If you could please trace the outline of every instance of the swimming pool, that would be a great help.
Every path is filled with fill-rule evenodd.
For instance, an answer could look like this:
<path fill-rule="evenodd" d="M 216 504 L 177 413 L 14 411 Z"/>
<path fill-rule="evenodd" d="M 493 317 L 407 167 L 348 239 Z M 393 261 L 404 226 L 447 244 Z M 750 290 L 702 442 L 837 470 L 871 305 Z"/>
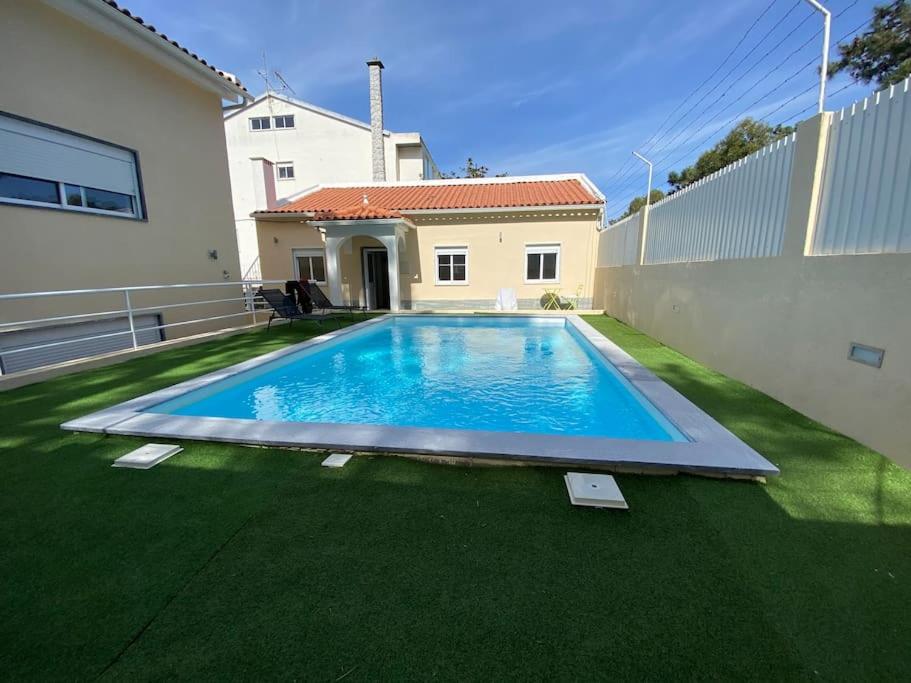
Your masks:
<path fill-rule="evenodd" d="M 596 466 L 617 470 L 686 472 L 752 477 L 779 473 L 776 467 L 623 351 L 579 316 L 392 314 L 364 321 L 61 424 L 67 430 L 174 439 L 190 439 L 288 447 L 457 456 Z"/>
<path fill-rule="evenodd" d="M 330 345 L 312 347 L 149 409 L 152 413 L 291 422 L 359 424 L 589 436 L 683 442 L 687 439 L 581 336 L 561 318 L 439 317 L 393 317 Z"/>

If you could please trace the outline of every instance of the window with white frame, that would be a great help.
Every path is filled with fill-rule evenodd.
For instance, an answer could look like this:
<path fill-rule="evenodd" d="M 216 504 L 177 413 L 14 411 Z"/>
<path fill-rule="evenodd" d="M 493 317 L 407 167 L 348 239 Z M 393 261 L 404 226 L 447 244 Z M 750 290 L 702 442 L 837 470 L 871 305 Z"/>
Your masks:
<path fill-rule="evenodd" d="M 0 203 L 12 204 L 136 218 L 142 218 L 143 210 L 139 179 L 138 163 L 135 153 L 128 149 L 15 117 L 0 114 Z"/>
<path fill-rule="evenodd" d="M 295 280 L 304 280 L 320 284 L 326 284 L 326 279 L 325 258 L 323 250 L 317 249 L 296 249 L 292 251 Z"/>
<path fill-rule="evenodd" d="M 468 247 L 436 247 L 435 251 L 436 265 L 436 283 L 440 285 L 463 285 L 468 284 Z"/>
<path fill-rule="evenodd" d="M 525 281 L 530 283 L 541 282 L 558 282 L 560 269 L 560 245 L 549 244 L 547 245 L 527 245 L 525 249 L 526 259 L 526 272 Z"/>
<path fill-rule="evenodd" d="M 274 127 L 277 129 L 287 129 L 294 128 L 294 115 L 281 115 L 273 117 Z"/>
<path fill-rule="evenodd" d="M 271 129 L 271 121 L 270 117 L 266 116 L 264 117 L 253 117 L 249 119 L 250 123 L 250 130 L 255 131 L 267 130 Z"/>
<path fill-rule="evenodd" d="M 286 180 L 295 179 L 293 162 L 280 162 L 276 164 L 277 179 L 282 180 Z"/>

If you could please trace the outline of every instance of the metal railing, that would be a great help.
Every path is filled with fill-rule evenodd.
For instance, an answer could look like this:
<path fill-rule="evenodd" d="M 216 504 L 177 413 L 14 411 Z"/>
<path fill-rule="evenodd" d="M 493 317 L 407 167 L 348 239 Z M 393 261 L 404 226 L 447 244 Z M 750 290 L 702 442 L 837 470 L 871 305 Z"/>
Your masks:
<path fill-rule="evenodd" d="M 138 332 L 158 331 L 161 337 L 163 330 L 245 316 L 250 316 L 254 325 L 257 321 L 257 309 L 262 307 L 262 297 L 256 293 L 262 285 L 283 285 L 285 281 L 273 280 L 245 280 L 228 282 L 133 286 L 0 294 L 0 314 L 5 302 L 40 300 L 62 297 L 88 297 L 120 294 L 124 307 L 93 312 L 51 316 L 6 322 L 0 322 L 0 340 L 3 332 L 16 331 L 33 331 L 66 323 L 70 324 L 114 320 L 125 317 L 129 329 L 92 335 L 87 335 L 13 348 L 4 348 L 0 343 L 0 354 L 6 356 L 98 340 L 119 337 L 129 337 L 129 346 L 136 350 L 142 345 L 137 336 Z M 140 293 L 183 291 L 215 287 L 220 288 L 234 288 L 240 296 L 138 306 L 134 305 L 134 297 Z M 197 306 L 209 306 L 233 303 L 244 303 L 241 311 L 198 317 L 194 315 L 189 319 L 166 322 L 159 317 L 158 325 L 146 325 L 137 329 L 136 317 L 143 314 L 154 315 L 164 311 Z"/>

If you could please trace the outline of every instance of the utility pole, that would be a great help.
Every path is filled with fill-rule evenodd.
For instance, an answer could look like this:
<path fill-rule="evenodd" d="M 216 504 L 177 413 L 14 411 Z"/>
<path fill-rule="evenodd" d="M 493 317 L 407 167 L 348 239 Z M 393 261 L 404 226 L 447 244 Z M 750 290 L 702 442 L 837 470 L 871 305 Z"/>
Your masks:
<path fill-rule="evenodd" d="M 831 13 L 822 5 L 816 0 L 806 0 L 814 9 L 822 14 L 824 23 L 822 60 L 820 67 L 820 81 L 819 92 L 818 113 L 823 113 L 825 104 L 826 84 L 828 76 L 828 64 L 830 45 Z"/>
<path fill-rule="evenodd" d="M 653 164 L 647 159 L 636 151 L 633 151 L 632 154 L 645 163 L 648 167 L 648 176 L 646 198 L 646 207 L 650 207 L 650 198 L 652 186 L 652 182 Z"/>

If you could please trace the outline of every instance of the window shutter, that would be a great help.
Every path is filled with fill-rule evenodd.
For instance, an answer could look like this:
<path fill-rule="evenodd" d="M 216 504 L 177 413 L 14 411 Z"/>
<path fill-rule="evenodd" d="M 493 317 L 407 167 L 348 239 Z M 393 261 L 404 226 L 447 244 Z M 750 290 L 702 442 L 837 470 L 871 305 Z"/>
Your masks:
<path fill-rule="evenodd" d="M 132 152 L 13 118 L 0 115 L 0 171 L 106 190 L 139 197 L 135 158 Z"/>

